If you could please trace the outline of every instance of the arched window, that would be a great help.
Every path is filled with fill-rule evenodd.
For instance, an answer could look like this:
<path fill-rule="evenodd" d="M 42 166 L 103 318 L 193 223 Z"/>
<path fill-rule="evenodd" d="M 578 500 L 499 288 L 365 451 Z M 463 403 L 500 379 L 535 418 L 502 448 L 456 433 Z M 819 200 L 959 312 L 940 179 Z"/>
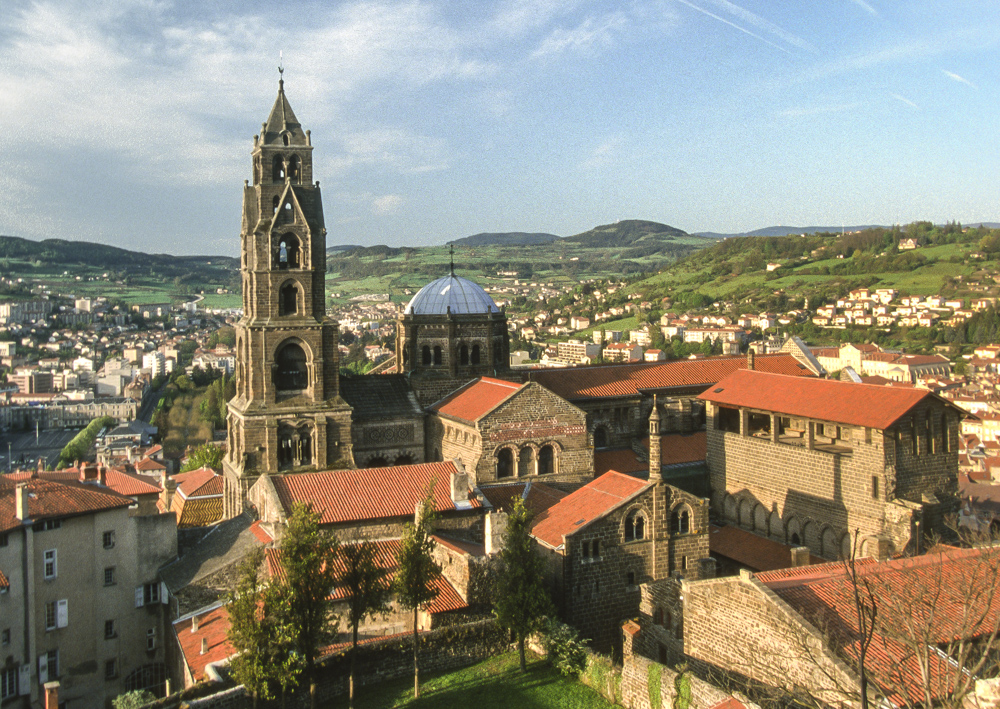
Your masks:
<path fill-rule="evenodd" d="M 690 512 L 686 506 L 682 506 L 673 512 L 671 526 L 672 531 L 677 534 L 686 534 L 690 533 Z"/>
<path fill-rule="evenodd" d="M 519 476 L 529 475 L 535 473 L 533 464 L 535 458 L 534 451 L 530 446 L 526 446 L 519 452 Z"/>
<path fill-rule="evenodd" d="M 654 612 L 653 617 L 653 624 L 663 626 L 663 611 L 662 607 L 657 607 Z"/>
<path fill-rule="evenodd" d="M 308 426 L 295 427 L 283 423 L 278 426 L 278 463 L 280 468 L 295 467 L 312 464 L 312 438 Z"/>
<path fill-rule="evenodd" d="M 301 167 L 300 158 L 293 155 L 289 163 L 289 177 L 294 181 L 301 182 Z"/>
<path fill-rule="evenodd" d="M 645 539 L 645 516 L 637 510 L 630 513 L 627 517 L 625 523 L 625 541 L 635 541 Z"/>
<path fill-rule="evenodd" d="M 469 365 L 469 349 L 467 345 L 463 344 L 460 347 L 460 365 Z"/>
<path fill-rule="evenodd" d="M 433 353 L 434 365 L 442 365 L 442 350 L 440 346 L 434 346 Z"/>
<path fill-rule="evenodd" d="M 537 465 L 538 469 L 537 471 L 539 475 L 544 475 L 554 473 L 554 452 L 552 444 L 549 444 L 542 447 L 539 451 Z"/>
<path fill-rule="evenodd" d="M 283 159 L 280 155 L 276 155 L 273 160 L 272 173 L 272 181 L 284 181 L 285 177 L 285 168 Z"/>
<path fill-rule="evenodd" d="M 480 353 L 480 344 L 474 344 L 471 351 L 471 365 L 479 365 L 481 360 Z"/>
<path fill-rule="evenodd" d="M 278 267 L 282 269 L 290 268 L 295 269 L 300 268 L 301 254 L 300 242 L 297 236 L 288 232 L 282 236 L 279 243 L 278 256 Z M 286 204 L 286 209 L 290 208 L 290 204 Z"/>
<path fill-rule="evenodd" d="M 376 457 L 369 460 L 366 467 L 371 468 L 377 468 L 388 467 L 389 463 L 384 457 Z"/>
<path fill-rule="evenodd" d="M 432 362 L 431 350 L 429 346 L 425 345 L 422 349 L 422 364 L 425 366 L 429 366 Z"/>
<path fill-rule="evenodd" d="M 300 390 L 307 388 L 308 384 L 307 359 L 306 354 L 301 346 L 293 342 L 284 345 L 278 351 L 275 358 L 276 367 L 275 386 L 279 391 Z"/>
<path fill-rule="evenodd" d="M 288 133 L 283 133 L 282 136 L 283 144 L 284 146 L 288 146 L 290 142 L 290 141 Z"/>
<path fill-rule="evenodd" d="M 594 431 L 594 444 L 595 448 L 601 448 L 609 446 L 608 437 L 608 432 L 606 427 L 602 425 L 597 427 Z"/>
<path fill-rule="evenodd" d="M 411 455 L 400 455 L 394 460 L 394 465 L 398 466 L 405 465 L 411 465 L 415 463 Z"/>
<path fill-rule="evenodd" d="M 294 315 L 298 313 L 298 288 L 294 282 L 286 282 L 279 290 L 279 316 L 283 316 Z"/>
<path fill-rule="evenodd" d="M 514 461 L 512 449 L 504 448 L 497 453 L 497 479 L 504 478 L 513 476 Z"/>

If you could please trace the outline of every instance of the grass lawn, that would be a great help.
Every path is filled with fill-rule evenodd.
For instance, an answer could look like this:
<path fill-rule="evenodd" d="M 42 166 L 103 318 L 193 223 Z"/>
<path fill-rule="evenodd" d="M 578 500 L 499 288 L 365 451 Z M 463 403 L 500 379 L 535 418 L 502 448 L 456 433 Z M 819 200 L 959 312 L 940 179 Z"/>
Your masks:
<path fill-rule="evenodd" d="M 421 698 L 413 700 L 413 676 L 391 682 L 359 688 L 355 702 L 357 709 L 380 709 L 392 707 L 401 707 L 445 709 L 498 709 L 510 707 L 523 707 L 529 709 L 603 709 L 615 706 L 592 689 L 573 679 L 563 677 L 550 667 L 547 661 L 528 654 L 528 671 L 523 675 L 519 669 L 517 652 L 512 652 L 450 673 L 421 676 Z"/>

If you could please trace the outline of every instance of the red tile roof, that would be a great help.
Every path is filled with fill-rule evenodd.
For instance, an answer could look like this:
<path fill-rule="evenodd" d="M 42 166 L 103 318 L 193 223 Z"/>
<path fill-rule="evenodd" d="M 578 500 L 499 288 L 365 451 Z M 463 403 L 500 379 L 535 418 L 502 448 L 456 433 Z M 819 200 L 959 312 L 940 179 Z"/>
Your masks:
<path fill-rule="evenodd" d="M 622 473 L 632 473 L 648 471 L 648 462 L 639 458 L 635 451 L 628 449 L 603 450 L 595 451 L 594 458 L 595 474 L 599 476 L 609 471 L 616 471 Z"/>
<path fill-rule="evenodd" d="M 861 559 L 857 565 L 857 573 L 875 597 L 878 613 L 875 637 L 869 648 L 866 663 L 870 677 L 891 697 L 899 691 L 905 692 L 910 703 L 924 703 L 921 675 L 912 646 L 913 641 L 941 646 L 960 638 L 970 639 L 989 634 L 1000 622 L 1000 596 L 991 591 L 1000 581 L 997 562 L 997 548 L 953 549 L 943 547 L 941 551 L 917 557 L 894 559 L 880 563 Z M 857 615 L 853 598 L 853 586 L 842 562 L 757 574 L 758 579 L 825 632 L 839 651 L 855 662 L 858 656 Z M 951 694 L 954 669 L 948 657 L 931 648 L 924 656 L 929 662 L 930 688 L 933 699 Z M 916 633 L 906 634 L 909 627 L 916 627 Z"/>
<path fill-rule="evenodd" d="M 150 494 L 160 494 L 161 488 L 145 479 L 114 468 L 109 468 L 106 474 L 106 483 L 109 488 L 122 495 L 133 497 Z"/>
<path fill-rule="evenodd" d="M 165 464 L 157 460 L 150 458 L 144 458 L 135 463 L 135 467 L 137 471 L 157 472 L 166 470 Z"/>
<path fill-rule="evenodd" d="M 223 498 L 219 496 L 205 497 L 198 497 L 187 499 L 180 495 L 175 495 L 171 507 L 171 512 L 177 516 L 177 528 L 193 528 L 213 525 L 222 520 L 224 513 Z"/>
<path fill-rule="evenodd" d="M 465 385 L 431 407 L 432 411 L 469 422 L 474 422 L 497 407 L 497 406 L 520 390 L 524 385 L 487 377 L 482 377 Z"/>
<path fill-rule="evenodd" d="M 541 514 L 535 519 L 531 532 L 534 537 L 554 548 L 564 543 L 564 537 L 586 526 L 590 523 L 652 485 L 649 481 L 641 480 L 621 473 L 610 471 L 570 494 Z"/>
<path fill-rule="evenodd" d="M 192 632 L 192 619 L 188 618 L 175 621 L 173 625 L 182 652 L 196 682 L 206 679 L 205 668 L 208 664 L 223 660 L 235 654 L 235 650 L 226 639 L 229 626 L 228 611 L 224 605 L 197 615 L 199 625 L 198 630 Z M 206 654 L 202 654 L 202 638 L 208 641 Z"/>
<path fill-rule="evenodd" d="M 884 430 L 889 427 L 916 405 L 928 397 L 940 398 L 926 390 L 894 388 L 829 380 L 784 376 L 755 371 L 737 371 L 697 398 L 728 406 L 754 408 L 787 415 Z"/>
<path fill-rule="evenodd" d="M 30 520 L 36 522 L 43 520 L 69 517 L 125 507 L 133 504 L 133 500 L 115 493 L 106 488 L 92 484 L 60 482 L 36 478 L 32 478 L 20 483 L 10 479 L 5 475 L 0 475 L 0 533 L 19 528 L 23 522 L 16 517 L 15 502 L 15 489 L 18 484 L 24 484 L 29 494 L 28 509 Z"/>
<path fill-rule="evenodd" d="M 261 525 L 260 520 L 256 520 L 250 527 L 250 530 L 257 540 L 265 544 L 272 542 L 273 538 Z"/>
<path fill-rule="evenodd" d="M 707 439 L 705 430 L 684 434 L 665 434 L 660 436 L 662 465 L 673 465 L 705 461 L 706 455 Z M 644 449 L 648 451 L 649 447 L 649 440 L 647 436 L 642 442 Z"/>
<path fill-rule="evenodd" d="M 432 583 L 439 593 L 426 610 L 433 614 L 468 608 L 468 604 L 461 597 L 453 586 L 442 575 Z M 400 547 L 400 539 L 372 540 L 376 550 L 375 562 L 377 567 L 391 572 L 387 580 L 390 580 L 397 567 L 397 559 Z M 284 571 L 281 562 L 281 549 L 266 549 L 265 555 L 269 575 L 280 579 L 284 579 Z M 339 586 L 332 589 L 331 599 L 337 601 L 347 600 L 349 596 L 345 588 Z M 344 570 L 339 555 L 334 562 L 338 573 Z"/>
<path fill-rule="evenodd" d="M 450 493 L 451 475 L 456 469 L 452 461 L 412 465 L 272 476 L 272 480 L 285 513 L 289 515 L 294 502 L 311 503 L 314 509 L 321 514 L 321 524 L 331 524 L 392 517 L 410 517 L 433 483 L 433 501 L 436 512 L 452 511 L 456 509 Z M 477 509 L 480 504 L 470 490 L 469 505 Z"/>
<path fill-rule="evenodd" d="M 733 526 L 721 527 L 710 525 L 709 533 L 710 552 L 728 558 L 754 571 L 769 571 L 790 568 L 792 546 L 759 536 L 751 532 Z M 822 558 L 810 555 L 810 564 L 821 564 L 827 562 Z"/>
<path fill-rule="evenodd" d="M 733 372 L 747 368 L 747 357 L 711 357 L 693 360 L 628 364 L 530 371 L 530 378 L 566 399 L 572 401 L 591 398 L 631 396 L 640 392 L 664 389 L 708 387 L 720 381 Z M 811 377 L 812 373 L 790 354 L 779 353 L 755 356 L 755 370 L 797 376 Z"/>
<path fill-rule="evenodd" d="M 512 509 L 516 498 L 522 498 L 526 507 L 533 515 L 537 515 L 565 497 L 568 493 L 543 483 L 531 482 L 525 499 L 524 492 L 528 483 L 519 482 L 496 485 L 480 488 L 483 495 L 495 509 L 508 512 Z"/>
<path fill-rule="evenodd" d="M 177 483 L 177 491 L 186 498 L 214 496 L 223 494 L 223 477 L 210 468 L 200 468 L 195 470 L 177 474 L 170 477 Z"/>

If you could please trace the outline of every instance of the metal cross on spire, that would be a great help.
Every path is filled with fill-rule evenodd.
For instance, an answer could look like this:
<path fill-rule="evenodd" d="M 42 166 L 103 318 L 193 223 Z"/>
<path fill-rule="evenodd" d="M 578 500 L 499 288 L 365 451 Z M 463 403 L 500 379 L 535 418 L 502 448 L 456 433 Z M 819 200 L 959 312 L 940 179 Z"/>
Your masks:
<path fill-rule="evenodd" d="M 283 51 L 279 50 L 279 63 L 278 67 L 279 75 L 279 85 L 283 88 Z"/>

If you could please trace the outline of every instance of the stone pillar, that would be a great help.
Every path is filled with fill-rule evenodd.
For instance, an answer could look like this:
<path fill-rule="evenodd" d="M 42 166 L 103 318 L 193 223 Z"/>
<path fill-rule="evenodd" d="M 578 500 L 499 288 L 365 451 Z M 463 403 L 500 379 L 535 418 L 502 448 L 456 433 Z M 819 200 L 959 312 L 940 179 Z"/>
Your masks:
<path fill-rule="evenodd" d="M 653 406 L 649 419 L 649 477 L 650 481 L 662 481 L 662 458 L 660 434 L 660 415 L 658 409 L 657 398 L 654 394 Z"/>

